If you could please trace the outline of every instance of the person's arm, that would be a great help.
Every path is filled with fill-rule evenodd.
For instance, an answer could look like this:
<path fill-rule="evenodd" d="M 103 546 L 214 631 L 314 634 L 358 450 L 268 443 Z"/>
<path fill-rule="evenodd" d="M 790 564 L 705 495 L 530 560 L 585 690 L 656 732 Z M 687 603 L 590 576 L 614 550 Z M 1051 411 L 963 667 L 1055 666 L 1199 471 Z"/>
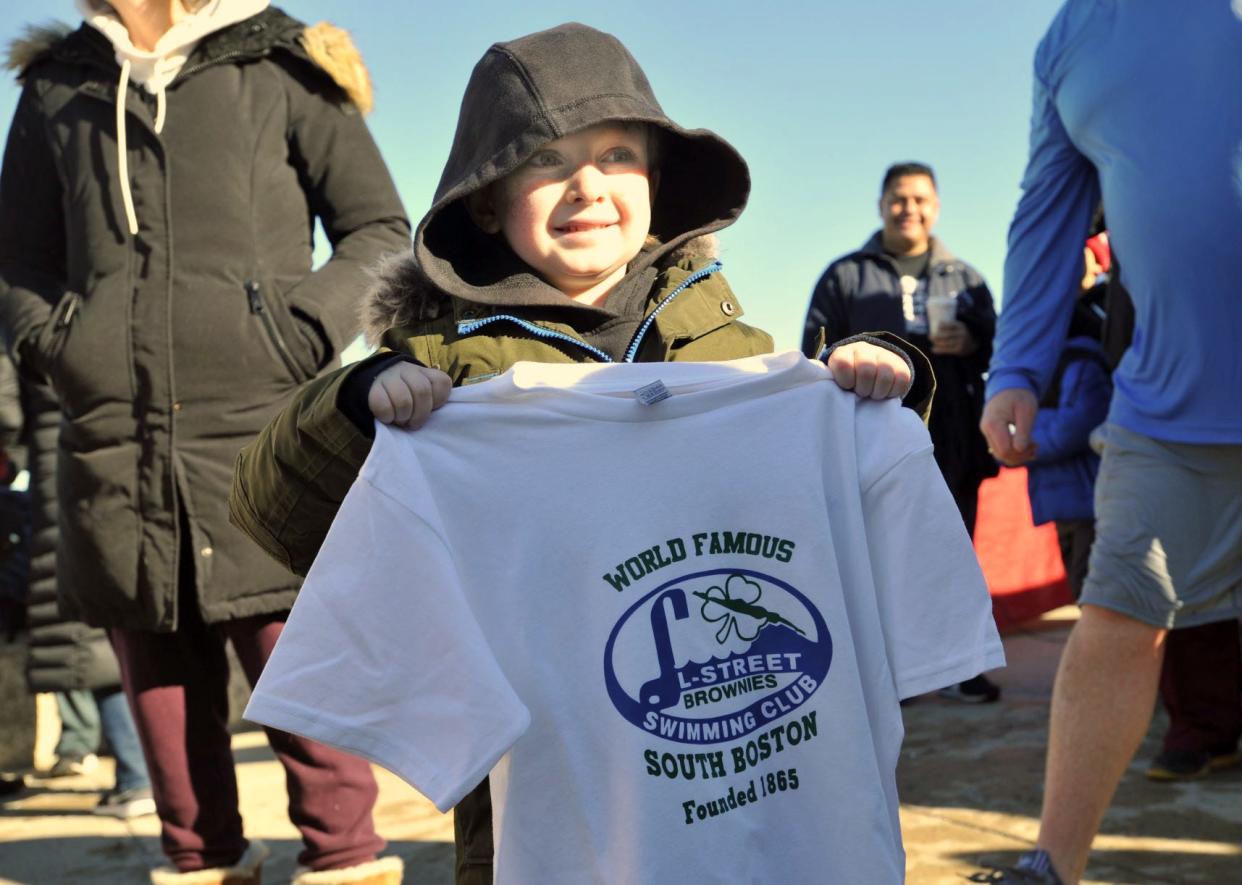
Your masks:
<path fill-rule="evenodd" d="M 1031 458 L 1030 433 L 1036 412 L 1039 392 L 1046 389 L 1066 333 L 1078 287 L 1081 251 L 1100 192 L 1096 170 L 1072 143 L 1060 117 L 1048 79 L 1050 67 L 1045 43 L 1036 55 L 1034 97 L 1028 162 L 1022 185 L 1023 193 L 1011 224 L 1004 273 L 1005 294 L 987 384 L 988 402 L 980 425 L 996 457 L 1004 463 L 1019 464 Z"/>
<path fill-rule="evenodd" d="M 358 325 L 357 306 L 366 282 L 365 270 L 384 255 L 409 248 L 410 226 L 391 177 L 357 107 L 342 98 L 323 73 L 295 60 L 288 60 L 289 150 L 313 212 L 317 216 L 332 247 L 332 257 L 322 267 L 306 276 L 286 294 L 295 317 L 312 328 L 319 339 L 321 365 L 325 364 L 353 338 Z"/>
<path fill-rule="evenodd" d="M 392 354 L 382 353 L 315 379 L 299 388 L 285 407 L 238 455 L 229 499 L 230 522 L 291 571 L 304 576 L 315 557 L 340 504 L 369 453 L 372 441 L 337 405 L 339 391 L 354 373 L 366 371 L 374 362 L 392 359 Z"/>
<path fill-rule="evenodd" d="M 1111 395 L 1111 382 L 1102 364 L 1094 359 L 1084 358 L 1069 362 L 1063 376 L 1059 401 L 1056 407 L 1040 409 L 1032 431 L 1032 441 L 1036 448 L 1036 456 L 1032 463 L 1048 463 L 1080 455 L 1088 450 L 1090 433 L 1106 419 Z"/>
<path fill-rule="evenodd" d="M 37 365 L 37 341 L 54 305 L 63 297 L 65 289 L 65 244 L 61 184 L 47 140 L 41 108 L 32 85 L 25 86 L 9 131 L 0 178 L 0 322 L 12 360 L 29 376 L 36 379 L 43 368 Z"/>
<path fill-rule="evenodd" d="M 445 373 L 423 367 L 406 355 L 385 350 L 355 364 L 332 372 L 299 388 L 289 403 L 238 456 L 229 500 L 231 522 L 291 571 L 305 576 L 315 558 L 340 505 L 371 449 L 375 420 L 413 430 L 422 425 L 429 413 L 447 400 L 452 382 Z"/>

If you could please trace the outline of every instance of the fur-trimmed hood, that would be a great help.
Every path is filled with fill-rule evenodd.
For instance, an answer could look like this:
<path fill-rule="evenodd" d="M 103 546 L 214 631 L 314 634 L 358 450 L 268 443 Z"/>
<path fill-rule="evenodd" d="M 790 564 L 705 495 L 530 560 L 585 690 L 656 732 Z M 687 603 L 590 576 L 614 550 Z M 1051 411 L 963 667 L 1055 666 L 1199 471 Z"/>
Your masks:
<path fill-rule="evenodd" d="M 362 57 L 346 31 L 327 22 L 307 26 L 275 7 L 269 7 L 251 18 L 220 30 L 200 40 L 189 59 L 189 65 L 209 64 L 218 58 L 282 48 L 314 64 L 326 73 L 350 101 L 365 114 L 373 107 L 373 87 Z M 102 65 L 115 64 L 109 42 L 97 31 L 84 24 L 76 30 L 60 21 L 28 26 L 7 47 L 5 66 L 21 80 L 29 68 L 45 57 L 58 57 Z"/>
<path fill-rule="evenodd" d="M 39 25 L 26 25 L 19 37 L 15 38 L 8 44 L 4 63 L 6 68 L 18 75 L 19 80 L 28 67 L 45 55 L 55 46 L 63 41 L 74 30 L 68 25 L 57 20 Z"/>
<path fill-rule="evenodd" d="M 377 346 L 385 332 L 396 327 L 409 325 L 440 316 L 449 297 L 429 280 L 412 253 L 405 252 L 389 256 L 372 269 L 373 282 L 361 303 L 359 315 L 361 328 L 368 345 Z M 718 255 L 718 241 L 715 235 L 706 234 L 687 241 L 664 254 L 659 263 L 664 266 L 690 261 L 710 260 Z"/>

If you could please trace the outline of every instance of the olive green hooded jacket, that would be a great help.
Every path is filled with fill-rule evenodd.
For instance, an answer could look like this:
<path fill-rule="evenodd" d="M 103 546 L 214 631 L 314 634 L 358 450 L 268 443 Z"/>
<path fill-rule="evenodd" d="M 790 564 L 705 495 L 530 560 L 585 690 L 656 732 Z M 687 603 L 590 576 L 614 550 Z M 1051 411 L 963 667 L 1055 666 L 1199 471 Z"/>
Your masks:
<path fill-rule="evenodd" d="M 363 398 L 369 379 L 398 353 L 448 373 L 455 386 L 485 381 L 521 360 L 542 362 L 727 360 L 771 352 L 771 337 L 741 322 L 742 307 L 722 275 L 710 234 L 731 224 L 745 207 L 749 189 L 749 169 L 734 149 L 713 132 L 680 128 L 663 113 L 637 63 L 617 39 L 582 25 L 569 24 L 491 47 L 474 69 L 463 100 L 456 136 L 433 203 L 415 232 L 412 252 L 384 265 L 366 305 L 363 324 L 370 339 L 387 349 L 365 361 L 305 385 L 292 402 L 239 456 L 231 498 L 231 520 L 292 571 L 304 573 L 313 560 L 337 510 L 371 447 L 371 432 L 348 418 L 341 406 Z M 638 121 L 657 131 L 659 184 L 653 196 L 651 238 L 601 307 L 576 303 L 541 279 L 497 237 L 483 232 L 468 217 L 462 198 L 512 173 L 546 143 L 603 121 Z M 488 797 L 477 790 L 458 807 L 458 882 L 492 882 Z M 927 387 L 931 377 L 924 361 L 916 369 Z"/>
<path fill-rule="evenodd" d="M 456 386 L 488 379 L 521 360 L 541 362 L 727 360 L 771 352 L 771 336 L 739 321 L 744 310 L 720 271 L 711 234 L 734 222 L 746 205 L 750 181 L 746 163 L 726 141 L 708 130 L 682 128 L 665 116 L 639 66 L 619 40 L 583 25 L 568 24 L 491 47 L 473 71 L 463 100 L 456 134 L 433 204 L 415 231 L 413 250 L 384 265 L 364 306 L 363 326 L 371 342 L 448 373 Z M 601 308 L 574 302 L 537 276 L 499 237 L 482 232 L 468 216 L 462 198 L 512 173 L 546 143 L 594 124 L 616 120 L 644 122 L 659 131 L 659 185 L 653 198 L 651 239 Z M 338 407 L 341 397 L 359 389 L 349 379 L 374 376 L 375 364 L 394 359 L 384 353 L 304 386 L 288 407 L 239 456 L 231 498 L 231 520 L 289 569 L 304 575 L 370 447 L 371 433 L 355 425 Z M 933 381 L 925 359 L 914 351 L 917 383 L 907 401 L 928 401 Z"/>

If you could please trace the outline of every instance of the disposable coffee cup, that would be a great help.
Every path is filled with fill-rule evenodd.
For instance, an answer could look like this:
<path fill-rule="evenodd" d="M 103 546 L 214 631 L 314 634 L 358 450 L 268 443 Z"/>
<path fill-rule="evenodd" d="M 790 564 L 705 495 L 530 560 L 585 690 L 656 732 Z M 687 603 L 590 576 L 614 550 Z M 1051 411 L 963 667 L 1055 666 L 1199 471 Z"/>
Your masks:
<path fill-rule="evenodd" d="M 928 298 L 926 308 L 930 335 L 934 336 L 938 334 L 942 325 L 947 322 L 955 321 L 957 304 L 955 297 L 944 295 L 933 295 Z"/>

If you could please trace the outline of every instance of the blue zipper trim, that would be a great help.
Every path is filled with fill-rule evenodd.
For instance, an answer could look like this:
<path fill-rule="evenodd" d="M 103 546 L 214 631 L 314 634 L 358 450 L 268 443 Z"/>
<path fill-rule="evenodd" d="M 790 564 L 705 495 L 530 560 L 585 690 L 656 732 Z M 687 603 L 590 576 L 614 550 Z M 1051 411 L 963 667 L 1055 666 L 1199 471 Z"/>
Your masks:
<path fill-rule="evenodd" d="M 473 333 L 484 326 L 497 321 L 508 321 L 516 324 L 537 337 L 572 344 L 587 351 L 601 361 L 611 363 L 616 361 L 608 354 L 572 336 L 545 328 L 529 321 L 510 315 L 494 315 L 474 321 L 458 322 L 458 335 L 468 335 Z"/>
<path fill-rule="evenodd" d="M 714 260 L 711 264 L 691 274 L 662 300 L 645 320 L 636 333 L 622 360 L 628 363 L 633 363 L 645 335 L 653 323 L 657 315 L 679 294 L 692 285 L 722 269 L 723 265 L 719 260 Z"/>
<path fill-rule="evenodd" d="M 579 339 L 567 334 L 545 328 L 539 325 L 512 315 L 498 314 L 471 321 L 459 321 L 457 329 L 459 335 L 469 335 L 494 322 L 507 321 L 515 324 L 539 338 L 571 344 L 588 352 L 602 362 L 611 363 L 616 362 L 610 355 Z M 666 296 L 647 317 L 635 334 L 623 358 L 624 362 L 633 363 L 643 339 L 658 314 L 677 296 L 692 285 L 722 269 L 723 265 L 718 259 L 710 264 L 692 273 Z"/>

